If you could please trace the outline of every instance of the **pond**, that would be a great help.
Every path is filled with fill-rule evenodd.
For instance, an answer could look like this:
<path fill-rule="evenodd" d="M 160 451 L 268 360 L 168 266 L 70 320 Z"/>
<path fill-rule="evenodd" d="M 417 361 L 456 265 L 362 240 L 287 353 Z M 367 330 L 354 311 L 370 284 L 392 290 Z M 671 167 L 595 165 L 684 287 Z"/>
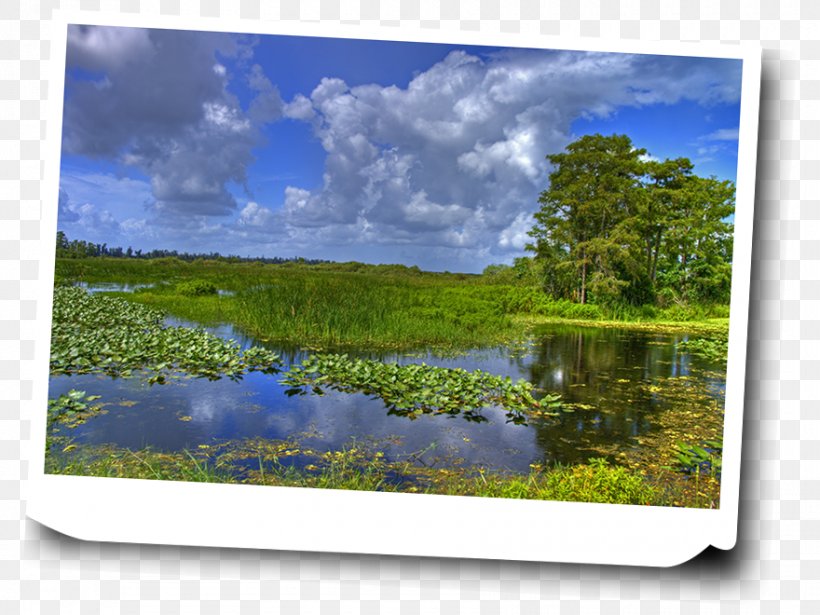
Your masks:
<path fill-rule="evenodd" d="M 584 463 L 591 457 L 614 457 L 639 445 L 639 439 L 660 429 L 659 419 L 664 413 L 685 411 L 687 402 L 664 394 L 669 382 L 693 382 L 704 392 L 702 398 L 723 404 L 725 377 L 723 366 L 676 347 L 687 335 L 615 328 L 554 325 L 535 329 L 527 345 L 474 350 L 458 356 L 396 355 L 365 352 L 349 354 L 380 360 L 474 369 L 530 381 L 539 391 L 561 393 L 565 406 L 557 416 L 531 419 L 528 425 L 507 424 L 503 411 L 489 407 L 483 414 L 490 420 L 476 424 L 457 417 L 427 415 L 413 421 L 389 413 L 382 402 L 363 395 L 328 391 L 326 395 L 287 396 L 279 375 L 247 374 L 240 381 L 193 379 L 151 386 L 137 379 L 114 379 L 98 375 L 52 376 L 49 395 L 52 399 L 75 388 L 101 397 L 107 411 L 74 429 L 60 431 L 80 444 L 111 444 L 136 450 L 149 446 L 158 451 L 182 451 L 233 439 L 262 438 L 278 440 L 296 438 L 315 451 L 337 450 L 363 440 L 374 440 L 389 459 L 407 459 L 436 468 L 458 463 L 481 466 L 498 471 L 527 472 L 531 464 Z M 306 356 L 297 349 L 276 348 L 247 337 L 228 324 L 208 329 L 220 337 L 237 340 L 242 346 L 263 345 L 282 354 L 286 369 Z M 168 324 L 194 326 L 189 322 L 168 318 Z"/>

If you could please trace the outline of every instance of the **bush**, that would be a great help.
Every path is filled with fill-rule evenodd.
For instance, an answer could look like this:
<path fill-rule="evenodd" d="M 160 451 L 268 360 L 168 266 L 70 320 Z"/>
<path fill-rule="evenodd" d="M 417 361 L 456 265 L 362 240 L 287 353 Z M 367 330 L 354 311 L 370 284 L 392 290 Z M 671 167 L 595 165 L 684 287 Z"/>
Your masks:
<path fill-rule="evenodd" d="M 604 458 L 590 459 L 587 465 L 581 465 L 564 468 L 548 473 L 545 492 L 546 499 L 617 504 L 651 504 L 657 502 L 659 496 L 655 488 L 639 475 L 631 473 L 623 467 L 610 465 Z"/>
<path fill-rule="evenodd" d="M 203 280 L 191 280 L 185 282 L 179 283 L 176 287 L 177 292 L 182 295 L 189 296 L 204 296 L 217 294 L 217 287 L 211 282 Z"/>

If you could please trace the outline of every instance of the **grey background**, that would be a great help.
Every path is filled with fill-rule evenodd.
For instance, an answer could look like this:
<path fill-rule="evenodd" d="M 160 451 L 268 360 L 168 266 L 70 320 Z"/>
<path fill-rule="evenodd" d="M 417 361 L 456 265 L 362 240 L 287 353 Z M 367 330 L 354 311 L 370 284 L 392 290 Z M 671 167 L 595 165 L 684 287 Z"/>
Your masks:
<path fill-rule="evenodd" d="M 540 609 L 570 613 L 820 613 L 820 309 L 820 77 L 820 1 L 739 0 L 594 2 L 481 0 L 472 2 L 288 0 L 268 1 L 103 0 L 24 2 L 1 0 L 0 5 L 0 613 L 199 612 L 366 613 L 537 613 Z M 26 520 L 20 489 L 29 469 L 23 458 L 34 411 L 32 400 L 40 202 L 50 197 L 41 190 L 48 95 L 44 23 L 57 7 L 85 10 L 271 20 L 316 19 L 439 29 L 443 31 L 520 32 L 632 40 L 760 41 L 764 51 L 741 492 L 738 547 L 728 553 L 711 550 L 681 567 L 661 570 L 577 565 L 542 564 L 84 543 L 63 537 Z"/>

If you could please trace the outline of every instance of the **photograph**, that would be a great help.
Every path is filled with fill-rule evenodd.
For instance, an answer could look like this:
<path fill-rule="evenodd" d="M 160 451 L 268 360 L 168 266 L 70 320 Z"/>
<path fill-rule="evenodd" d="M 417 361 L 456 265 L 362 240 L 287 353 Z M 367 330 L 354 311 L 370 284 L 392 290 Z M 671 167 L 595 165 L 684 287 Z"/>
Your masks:
<path fill-rule="evenodd" d="M 46 195 L 56 213 L 53 290 L 44 473 L 55 475 L 409 494 L 552 501 L 720 510 L 727 376 L 735 230 L 743 60 L 737 58 L 100 25 L 67 25 L 58 190 Z"/>

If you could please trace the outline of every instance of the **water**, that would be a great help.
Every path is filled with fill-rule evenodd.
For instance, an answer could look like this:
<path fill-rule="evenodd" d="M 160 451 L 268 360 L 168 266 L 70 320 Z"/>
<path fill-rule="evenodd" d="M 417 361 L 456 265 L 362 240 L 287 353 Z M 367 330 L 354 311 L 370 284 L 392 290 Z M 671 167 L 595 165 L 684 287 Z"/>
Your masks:
<path fill-rule="evenodd" d="M 539 329 L 525 348 L 500 347 L 488 350 L 475 350 L 457 357 L 383 355 L 363 351 L 362 357 L 405 363 L 416 362 L 490 372 L 531 381 L 540 391 L 561 393 L 567 409 L 558 416 L 531 420 L 527 426 L 507 424 L 503 411 L 492 407 L 483 411 L 489 422 L 473 424 L 460 417 L 424 416 L 416 420 L 390 415 L 382 402 L 360 394 L 336 393 L 288 397 L 277 375 L 247 374 L 241 381 L 188 379 L 165 385 L 148 386 L 135 379 L 114 379 L 97 375 L 51 377 L 49 395 L 54 398 L 74 388 L 102 396 L 107 411 L 72 430 L 62 429 L 80 444 L 111 444 L 136 450 L 147 446 L 164 451 L 179 451 L 226 440 L 263 437 L 276 440 L 299 437 L 303 445 L 319 451 L 337 450 L 357 440 L 375 438 L 388 459 L 403 459 L 415 452 L 422 463 L 440 467 L 456 462 L 524 473 L 532 463 L 581 463 L 594 456 L 613 456 L 638 445 L 638 438 L 657 430 L 660 413 L 683 411 L 687 402 L 660 394 L 672 379 L 687 378 L 702 387 L 706 398 L 722 403 L 724 380 L 722 366 L 675 348 L 686 335 L 607 328 L 550 326 Z M 210 329 L 215 335 L 236 340 L 245 347 L 258 343 L 227 325 Z M 288 365 L 303 360 L 303 352 L 266 346 L 280 352 Z M 170 317 L 169 325 L 192 325 Z"/>

